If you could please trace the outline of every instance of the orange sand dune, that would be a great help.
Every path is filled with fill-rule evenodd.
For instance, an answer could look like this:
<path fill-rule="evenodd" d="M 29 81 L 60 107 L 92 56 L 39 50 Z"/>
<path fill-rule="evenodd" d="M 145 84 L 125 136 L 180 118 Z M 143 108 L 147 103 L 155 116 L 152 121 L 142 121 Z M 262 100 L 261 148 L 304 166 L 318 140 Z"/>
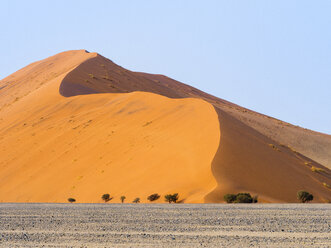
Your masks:
<path fill-rule="evenodd" d="M 313 192 L 315 198 L 314 202 L 326 202 L 331 200 L 331 190 L 326 187 L 331 184 L 331 171 L 317 162 L 325 161 L 328 167 L 331 153 L 310 149 L 316 145 L 329 144 L 330 136 L 288 125 L 274 119 L 240 107 L 163 76 L 128 71 L 98 54 L 80 50 L 62 53 L 32 64 L 0 81 L 0 202 L 64 202 L 69 197 L 74 197 L 79 202 L 100 202 L 102 194 L 109 193 L 116 198 L 112 202 L 119 202 L 120 195 L 126 195 L 128 202 L 139 196 L 145 202 L 148 195 L 154 193 L 164 194 L 177 191 L 184 202 L 222 202 L 224 193 L 247 192 L 258 195 L 262 202 L 296 202 L 296 191 L 303 189 Z M 291 150 L 284 134 L 292 134 L 292 147 L 299 147 L 298 152 Z M 322 168 L 322 172 L 311 172 L 311 166 Z M 278 143 L 285 140 L 283 147 Z M 282 125 L 281 132 L 278 125 Z"/>
<path fill-rule="evenodd" d="M 277 143 L 236 119 L 224 111 L 217 109 L 221 126 L 221 142 L 212 164 L 213 173 L 218 183 L 218 188 L 206 198 L 216 202 L 217 195 L 223 195 L 229 192 L 248 192 L 259 196 L 260 201 L 267 202 L 297 202 L 296 193 L 300 190 L 306 190 L 312 193 L 315 198 L 314 202 L 328 202 L 330 199 L 330 194 L 331 190 L 323 185 L 324 182 L 330 185 L 331 181 L 330 179 L 331 171 L 327 168 L 304 156 L 286 147 L 278 145 Z M 323 173 L 311 172 L 312 165 L 318 168 L 323 168 Z"/>
<path fill-rule="evenodd" d="M 148 195 L 156 192 L 162 195 L 173 192 L 179 192 L 181 199 L 187 202 L 203 202 L 204 196 L 216 187 L 216 182 L 210 169 L 212 161 L 218 147 L 220 136 L 217 115 L 212 105 L 198 99 L 171 99 L 150 93 L 138 92 L 127 94 L 111 94 L 83 95 L 67 98 L 60 95 L 58 91 L 63 75 L 51 80 L 31 93 L 2 110 L 1 117 L 5 117 L 0 124 L 0 200 L 7 202 L 64 202 L 69 197 L 74 197 L 80 202 L 101 202 L 101 194 L 108 193 L 115 197 L 114 202 L 119 202 L 120 195 L 126 195 L 128 201 L 132 201 L 135 197 L 141 197 L 143 203 Z"/>
<path fill-rule="evenodd" d="M 189 97 L 200 98 L 225 111 L 254 129 L 279 143 L 290 147 L 323 165 L 331 169 L 331 135 L 324 134 L 298 127 L 244 108 L 219 98 L 213 96 L 194 88 L 164 76 L 144 73 L 133 72 L 125 69 L 117 65 L 100 55 L 96 55 L 80 64 L 77 68 L 66 76 L 61 85 L 60 89 L 60 93 L 65 96 L 69 96 L 82 94 L 101 93 L 113 92 L 114 93 L 123 93 L 135 91 L 143 91 L 150 92 L 166 96 L 172 98 L 185 98 Z"/>
<path fill-rule="evenodd" d="M 213 96 L 194 88 L 162 75 L 156 75 L 144 73 L 138 73 L 146 78 L 153 80 L 162 84 L 166 84 L 169 88 L 174 89 L 187 97 L 195 97 L 203 99 L 209 102 L 218 108 L 228 113 L 237 119 L 280 144 L 288 146 L 306 156 L 331 169 L 331 135 L 321 133 L 296 126 L 290 124 L 282 121 L 247 109 Z"/>

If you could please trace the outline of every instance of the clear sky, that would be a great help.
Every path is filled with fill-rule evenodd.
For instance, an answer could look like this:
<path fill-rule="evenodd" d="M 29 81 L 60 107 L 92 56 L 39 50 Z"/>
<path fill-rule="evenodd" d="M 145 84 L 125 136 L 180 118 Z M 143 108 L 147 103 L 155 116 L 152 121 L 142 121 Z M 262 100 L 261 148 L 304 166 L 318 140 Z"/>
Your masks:
<path fill-rule="evenodd" d="M 130 0 L 98 1 L 68 1 L 33 1 L 0 0 L 0 33 L 0 75 L 1 79 L 28 64 L 65 50 L 80 49 L 97 52 L 130 70 L 164 74 L 219 97 L 251 109 L 303 127 L 331 134 L 331 0 L 298 0 L 256 1 L 250 0 L 180 1 Z"/>

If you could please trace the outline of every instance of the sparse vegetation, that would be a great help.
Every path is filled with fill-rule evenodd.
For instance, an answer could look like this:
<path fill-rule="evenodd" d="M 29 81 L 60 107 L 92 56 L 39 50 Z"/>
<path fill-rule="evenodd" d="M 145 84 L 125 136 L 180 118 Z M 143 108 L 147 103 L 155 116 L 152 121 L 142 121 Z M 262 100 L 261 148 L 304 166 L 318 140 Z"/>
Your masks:
<path fill-rule="evenodd" d="M 239 193 L 237 194 L 228 194 L 224 195 L 224 200 L 228 203 L 257 203 L 258 201 L 258 196 L 251 197 L 250 193 Z"/>
<path fill-rule="evenodd" d="M 68 202 L 73 203 L 77 201 L 73 198 L 68 198 L 68 200 L 67 198 Z"/>
<path fill-rule="evenodd" d="M 121 196 L 120 199 L 121 199 L 121 203 L 125 203 L 124 202 L 126 198 L 125 196 Z"/>
<path fill-rule="evenodd" d="M 311 169 L 312 172 L 321 173 L 326 171 L 322 168 L 320 168 L 313 166 L 312 165 Z"/>
<path fill-rule="evenodd" d="M 238 203 L 253 203 L 253 199 L 249 193 L 238 193 L 236 196 L 236 200 L 233 202 Z"/>
<path fill-rule="evenodd" d="M 91 74 L 88 74 L 91 79 L 94 79 L 96 77 L 94 75 L 90 73 Z"/>
<path fill-rule="evenodd" d="M 301 201 L 303 203 L 305 203 L 313 200 L 313 195 L 306 191 L 300 190 L 302 191 L 298 191 L 297 194 L 297 199 Z"/>
<path fill-rule="evenodd" d="M 165 195 L 165 201 L 169 203 L 171 203 L 171 202 L 175 203 L 177 202 L 179 198 L 178 193 L 173 193 L 175 194 L 169 194 Z"/>
<path fill-rule="evenodd" d="M 156 193 L 155 193 L 151 195 L 146 198 L 151 202 L 159 199 L 160 197 L 160 195 Z"/>
<path fill-rule="evenodd" d="M 228 194 L 224 195 L 224 200 L 228 203 L 233 203 L 236 199 L 236 195 L 234 194 Z"/>
<path fill-rule="evenodd" d="M 133 202 L 134 203 L 140 203 L 140 198 L 138 197 L 134 199 Z"/>
<path fill-rule="evenodd" d="M 103 194 L 102 197 L 101 197 L 104 202 L 107 202 L 113 199 L 114 198 L 110 197 L 110 194 L 106 193 L 108 194 Z"/>

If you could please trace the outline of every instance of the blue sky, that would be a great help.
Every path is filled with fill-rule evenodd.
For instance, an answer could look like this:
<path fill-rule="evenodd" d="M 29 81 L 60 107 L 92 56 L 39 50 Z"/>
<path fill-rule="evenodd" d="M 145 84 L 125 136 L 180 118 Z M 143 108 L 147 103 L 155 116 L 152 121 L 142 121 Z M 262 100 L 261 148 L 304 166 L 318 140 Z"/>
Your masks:
<path fill-rule="evenodd" d="M 127 0 L 115 1 L 27 1 L 1 0 L 0 5 L 0 45 L 1 49 L 0 70 L 1 79 L 28 64 L 65 50 L 84 49 L 99 53 L 130 70 L 163 74 L 240 105 L 303 127 L 331 134 L 331 0 L 306 1 L 302 0 L 255 1 L 251 0 L 179 1 L 131 1 Z"/>

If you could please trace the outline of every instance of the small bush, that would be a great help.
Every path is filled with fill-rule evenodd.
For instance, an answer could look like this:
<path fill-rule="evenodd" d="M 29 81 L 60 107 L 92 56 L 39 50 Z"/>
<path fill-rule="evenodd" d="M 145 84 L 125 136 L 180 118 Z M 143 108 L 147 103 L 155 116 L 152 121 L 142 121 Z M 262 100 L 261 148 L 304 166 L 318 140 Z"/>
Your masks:
<path fill-rule="evenodd" d="M 165 197 L 165 201 L 171 203 L 171 194 L 168 194 L 163 197 Z"/>
<path fill-rule="evenodd" d="M 169 203 L 173 202 L 175 203 L 177 202 L 179 198 L 178 193 L 174 193 L 176 194 L 169 194 L 165 195 L 165 201 Z"/>
<path fill-rule="evenodd" d="M 133 203 L 140 203 L 140 198 L 135 198 L 133 201 Z"/>
<path fill-rule="evenodd" d="M 228 203 L 233 203 L 236 199 L 236 195 L 234 194 L 228 194 L 224 195 L 224 200 Z"/>
<path fill-rule="evenodd" d="M 239 193 L 237 194 L 228 194 L 224 195 L 224 200 L 228 203 L 257 203 L 258 201 L 258 196 L 251 197 L 250 193 Z"/>
<path fill-rule="evenodd" d="M 147 197 L 148 200 L 152 202 L 153 201 L 158 200 L 160 197 L 160 195 L 156 193 L 154 194 L 153 194 Z"/>
<path fill-rule="evenodd" d="M 177 202 L 179 198 L 178 193 L 176 193 L 172 195 L 172 202 L 177 203 Z"/>
<path fill-rule="evenodd" d="M 101 200 L 104 200 L 106 202 L 110 201 L 112 199 L 109 194 L 103 194 L 101 198 L 103 199 Z"/>
<path fill-rule="evenodd" d="M 94 79 L 96 77 L 92 74 L 88 74 L 90 78 Z"/>
<path fill-rule="evenodd" d="M 68 198 L 68 200 L 67 198 L 68 202 L 73 203 L 77 201 L 73 198 Z"/>
<path fill-rule="evenodd" d="M 300 190 L 302 191 L 298 191 L 297 194 L 297 199 L 301 201 L 303 203 L 305 203 L 313 200 L 313 195 L 306 191 Z"/>
<path fill-rule="evenodd" d="M 124 202 L 126 198 L 125 196 L 121 196 L 120 199 L 121 199 L 121 203 L 125 203 Z"/>
<path fill-rule="evenodd" d="M 253 199 L 249 193 L 238 193 L 236 197 L 236 200 L 233 202 L 238 203 L 252 203 L 253 201 Z"/>

